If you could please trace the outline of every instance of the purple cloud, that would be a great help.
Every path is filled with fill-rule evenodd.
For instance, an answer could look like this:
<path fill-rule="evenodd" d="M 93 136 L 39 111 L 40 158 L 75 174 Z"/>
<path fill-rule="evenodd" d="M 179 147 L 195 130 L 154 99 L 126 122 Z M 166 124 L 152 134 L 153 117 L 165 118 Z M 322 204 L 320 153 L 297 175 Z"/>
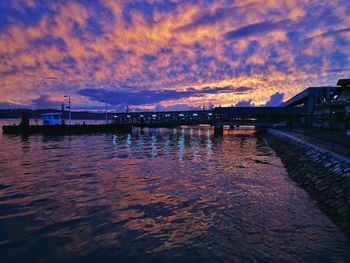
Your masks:
<path fill-rule="evenodd" d="M 239 39 L 245 37 L 247 37 L 253 35 L 261 34 L 280 29 L 288 28 L 291 22 L 290 20 L 280 20 L 282 21 L 275 22 L 271 22 L 271 21 L 252 24 L 231 31 L 226 33 L 225 36 L 226 39 Z"/>
<path fill-rule="evenodd" d="M 284 95 L 285 95 L 284 93 L 276 92 L 275 94 L 271 95 L 270 100 L 266 102 L 265 106 L 268 107 L 276 107 L 280 106 L 283 102 Z"/>
<path fill-rule="evenodd" d="M 242 100 L 235 104 L 235 107 L 253 107 L 256 105 L 251 101 L 253 100 Z"/>

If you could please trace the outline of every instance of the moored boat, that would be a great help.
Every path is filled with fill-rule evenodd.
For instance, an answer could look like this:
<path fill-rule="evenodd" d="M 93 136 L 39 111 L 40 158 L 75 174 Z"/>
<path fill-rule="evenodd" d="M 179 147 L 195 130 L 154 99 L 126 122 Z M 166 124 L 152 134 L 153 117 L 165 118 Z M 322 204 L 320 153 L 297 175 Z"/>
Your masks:
<path fill-rule="evenodd" d="M 60 113 L 47 113 L 42 115 L 43 121 L 43 125 L 29 125 L 29 117 L 25 115 L 23 116 L 20 125 L 3 126 L 2 128 L 4 134 L 67 134 L 80 134 L 89 133 L 110 132 L 131 131 L 132 127 L 131 125 L 115 124 L 96 124 L 92 125 L 86 124 L 66 125 L 64 120 L 62 120 Z"/>

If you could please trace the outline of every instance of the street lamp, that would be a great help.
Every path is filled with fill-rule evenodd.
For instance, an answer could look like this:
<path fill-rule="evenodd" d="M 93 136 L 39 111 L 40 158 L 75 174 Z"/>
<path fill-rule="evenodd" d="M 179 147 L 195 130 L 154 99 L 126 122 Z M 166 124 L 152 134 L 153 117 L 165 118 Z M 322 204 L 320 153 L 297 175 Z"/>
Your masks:
<path fill-rule="evenodd" d="M 69 116 L 69 125 L 71 125 L 71 99 L 70 95 L 64 95 L 65 98 L 69 97 L 68 98 L 68 102 Z"/>
<path fill-rule="evenodd" d="M 333 128 L 333 124 L 334 120 L 333 120 L 335 112 L 333 110 L 333 104 L 334 100 L 339 96 L 336 94 L 335 95 L 333 91 L 330 95 L 329 106 L 330 106 L 329 113 L 329 129 L 332 129 Z"/>

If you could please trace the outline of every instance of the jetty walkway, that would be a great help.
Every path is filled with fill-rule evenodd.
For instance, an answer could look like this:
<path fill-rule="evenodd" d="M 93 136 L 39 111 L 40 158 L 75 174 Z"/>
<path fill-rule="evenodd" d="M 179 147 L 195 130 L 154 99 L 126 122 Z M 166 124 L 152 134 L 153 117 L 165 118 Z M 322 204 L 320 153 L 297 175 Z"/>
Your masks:
<path fill-rule="evenodd" d="M 326 130 L 312 129 L 294 129 L 292 130 L 283 131 L 283 132 L 311 144 L 329 151 L 345 157 L 350 160 L 350 136 L 346 136 L 346 135 L 339 132 Z"/>

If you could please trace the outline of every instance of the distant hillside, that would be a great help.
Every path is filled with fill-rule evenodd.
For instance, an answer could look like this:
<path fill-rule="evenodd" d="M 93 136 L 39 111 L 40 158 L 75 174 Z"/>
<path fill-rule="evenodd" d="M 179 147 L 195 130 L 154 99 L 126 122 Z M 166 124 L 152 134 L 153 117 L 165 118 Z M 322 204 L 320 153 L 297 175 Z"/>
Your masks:
<path fill-rule="evenodd" d="M 41 118 L 41 114 L 55 112 L 61 112 L 60 110 L 50 109 L 31 110 L 29 109 L 0 109 L 0 118 L 22 118 L 20 117 L 24 114 L 28 114 L 32 119 L 37 119 Z M 105 119 L 105 113 L 83 112 L 72 112 L 72 119 L 92 119 L 97 120 L 101 119 L 101 120 Z M 65 111 L 63 117 L 64 118 L 68 118 L 68 113 L 69 112 Z M 112 113 L 109 114 L 112 115 Z"/>

